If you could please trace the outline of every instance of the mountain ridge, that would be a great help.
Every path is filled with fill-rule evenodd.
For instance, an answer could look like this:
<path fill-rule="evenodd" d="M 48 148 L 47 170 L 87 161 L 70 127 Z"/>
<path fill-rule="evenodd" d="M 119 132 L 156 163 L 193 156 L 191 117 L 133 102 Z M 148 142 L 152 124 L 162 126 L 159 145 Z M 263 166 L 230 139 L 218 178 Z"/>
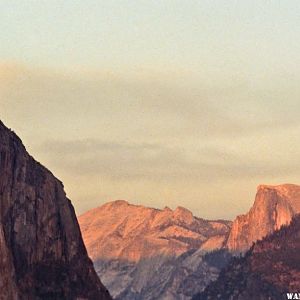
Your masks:
<path fill-rule="evenodd" d="M 123 200 L 115 200 L 104 204 L 101 206 L 90 210 L 78 217 L 83 236 L 91 257 L 96 260 L 96 255 L 91 248 L 93 243 L 102 238 L 110 234 L 110 238 L 117 232 L 123 240 L 119 242 L 125 243 L 126 238 L 130 239 L 131 244 L 138 238 L 145 239 L 145 233 L 148 234 L 147 238 L 152 239 L 153 244 L 160 239 L 168 239 L 178 243 L 178 251 L 176 251 L 176 245 L 174 245 L 170 254 L 179 255 L 191 248 L 186 241 L 186 248 L 178 238 L 195 239 L 201 244 L 209 238 L 205 236 L 211 231 L 213 236 L 224 235 L 224 242 L 230 226 L 232 222 L 225 220 L 214 221 L 207 220 L 193 216 L 192 212 L 187 209 L 180 206 L 173 210 L 169 208 L 161 209 L 151 208 L 140 205 L 135 205 Z M 136 261 L 143 257 L 143 251 L 140 252 L 136 259 L 131 258 Z M 121 257 L 127 259 L 128 257 L 120 255 L 113 256 L 113 258 Z M 136 250 L 141 246 L 133 248 Z M 162 247 L 162 243 L 157 243 Z M 156 249 L 155 255 L 158 254 Z M 111 239 L 108 243 L 112 243 Z M 108 226 L 114 226 L 113 228 Z"/>
<path fill-rule="evenodd" d="M 210 280 L 215 279 L 219 270 L 203 260 L 204 254 L 208 251 L 222 248 L 225 244 L 230 230 L 231 222 L 226 220 L 216 221 L 205 220 L 194 216 L 191 211 L 180 206 L 173 210 L 167 207 L 160 209 L 146 207 L 139 205 L 135 205 L 123 200 L 117 200 L 108 202 L 97 208 L 90 210 L 78 218 L 86 245 L 90 256 L 93 260 L 98 275 L 111 292 L 113 297 L 118 300 L 127 300 L 178 299 L 183 300 L 190 299 L 194 292 L 202 290 Z M 198 285 L 198 279 L 204 284 Z M 121 281 L 121 286 L 115 283 Z"/>
<path fill-rule="evenodd" d="M 111 201 L 80 216 L 79 221 L 88 250 L 94 262 L 98 274 L 110 289 L 117 300 L 145 299 L 150 300 L 154 294 L 157 299 L 184 300 L 191 299 L 192 293 L 203 290 L 212 280 L 216 280 L 221 267 L 212 267 L 204 258 L 207 252 L 228 250 L 231 254 L 243 253 L 249 249 L 252 244 L 277 230 L 283 225 L 288 225 L 297 211 L 300 198 L 300 186 L 293 184 L 270 185 L 262 184 L 257 187 L 256 199 L 249 211 L 243 215 L 238 216 L 233 222 L 224 220 L 207 220 L 194 216 L 189 210 L 179 206 L 173 210 L 168 207 L 161 209 L 151 208 L 140 205 L 131 204 L 124 200 Z M 114 277 L 123 282 L 123 287 L 117 286 L 113 283 Z M 229 262 L 226 255 L 215 258 L 220 261 Z M 97 239 L 105 241 L 99 245 L 109 245 L 107 250 L 97 244 Z M 98 228 L 106 234 L 97 236 Z M 222 232 L 224 226 L 228 229 Z M 154 278 L 160 275 L 160 280 Z M 112 241 L 116 239 L 116 246 Z M 152 268 L 157 270 L 155 274 Z M 116 248 L 121 251 L 116 252 Z"/>

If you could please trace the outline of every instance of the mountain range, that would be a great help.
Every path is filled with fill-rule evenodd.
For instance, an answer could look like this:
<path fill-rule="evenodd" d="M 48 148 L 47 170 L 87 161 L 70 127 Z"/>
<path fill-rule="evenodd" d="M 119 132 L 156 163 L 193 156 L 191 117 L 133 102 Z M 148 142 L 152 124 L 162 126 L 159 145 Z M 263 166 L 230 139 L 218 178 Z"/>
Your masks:
<path fill-rule="evenodd" d="M 292 184 L 285 184 L 277 186 L 263 185 L 258 186 L 254 204 L 247 214 L 238 216 L 233 222 L 225 220 L 205 220 L 197 217 L 183 207 L 179 207 L 173 210 L 167 207 L 162 210 L 133 205 L 123 200 L 119 200 L 107 203 L 100 207 L 91 210 L 79 217 L 79 222 L 88 252 L 94 263 L 95 268 L 101 279 L 116 299 L 135 300 L 146 300 L 156 299 L 173 300 L 178 299 L 187 300 L 199 292 L 203 291 L 210 282 L 216 280 L 220 271 L 230 260 L 231 256 L 246 252 L 254 243 L 291 222 L 292 218 L 300 211 L 300 187 Z"/>
<path fill-rule="evenodd" d="M 98 208 L 89 211 L 78 218 L 84 240 L 90 256 L 94 262 L 96 270 L 101 279 L 116 299 L 187 299 L 191 297 L 195 290 L 199 291 L 205 287 L 200 284 L 205 276 L 205 283 L 217 277 L 218 269 L 202 262 L 204 253 L 225 247 L 231 225 L 230 221 L 219 220 L 215 221 L 209 221 L 195 217 L 189 210 L 179 207 L 173 210 L 167 207 L 162 210 L 133 205 L 123 200 L 118 200 L 106 204 Z M 187 287 L 193 285 L 193 289 Z"/>

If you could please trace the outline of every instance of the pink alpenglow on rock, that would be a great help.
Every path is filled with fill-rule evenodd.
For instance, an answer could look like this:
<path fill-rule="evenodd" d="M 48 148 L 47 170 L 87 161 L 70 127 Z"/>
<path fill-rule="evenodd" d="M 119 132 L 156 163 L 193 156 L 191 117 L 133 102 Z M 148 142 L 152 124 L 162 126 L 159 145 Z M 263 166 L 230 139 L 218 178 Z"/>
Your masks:
<path fill-rule="evenodd" d="M 254 204 L 247 214 L 238 216 L 233 223 L 227 244 L 227 247 L 231 250 L 241 252 L 248 250 L 254 242 L 261 239 L 267 235 L 278 229 L 283 225 L 288 225 L 296 214 L 300 212 L 300 186 L 291 184 L 277 185 L 279 186 L 262 185 L 258 186 L 257 192 Z"/>

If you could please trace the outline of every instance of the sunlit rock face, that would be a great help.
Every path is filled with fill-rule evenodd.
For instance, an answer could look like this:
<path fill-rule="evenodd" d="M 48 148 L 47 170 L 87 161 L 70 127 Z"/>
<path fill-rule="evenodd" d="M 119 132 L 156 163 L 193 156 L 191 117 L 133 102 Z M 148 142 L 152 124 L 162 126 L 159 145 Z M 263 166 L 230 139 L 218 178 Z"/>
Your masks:
<path fill-rule="evenodd" d="M 30 300 L 37 299 L 111 299 L 107 291 L 101 283 L 86 252 L 72 204 L 66 197 L 62 183 L 53 176 L 51 172 L 33 159 L 27 152 L 20 139 L 0 122 L 0 299 L 26 299 Z"/>
<path fill-rule="evenodd" d="M 228 249 L 232 251 L 242 252 L 248 250 L 254 242 L 262 238 L 283 226 L 289 224 L 294 215 L 300 212 L 300 186 L 289 184 L 274 186 L 264 185 L 260 185 L 258 188 L 254 204 L 253 206 L 247 214 L 238 216 L 233 223 L 227 244 Z"/>
<path fill-rule="evenodd" d="M 203 245 L 210 240 L 209 247 L 213 249 L 221 248 L 228 232 L 231 223 L 227 221 L 209 221 L 194 217 L 190 211 L 181 207 L 176 208 L 174 211 L 168 208 L 162 210 L 144 207 L 145 206 L 132 205 L 123 200 L 117 200 L 106 204 L 98 208 L 89 211 L 78 218 L 84 240 L 90 256 L 93 260 L 115 258 L 125 259 L 129 261 L 138 261 L 142 258 L 147 258 L 158 255 L 177 256 L 191 249 L 199 249 Z"/>
<path fill-rule="evenodd" d="M 123 200 L 117 200 L 91 210 L 79 217 L 79 222 L 84 240 L 89 254 L 101 279 L 115 298 L 124 300 L 141 299 L 171 299 L 190 299 L 195 292 L 203 289 L 209 282 L 217 277 L 219 269 L 203 261 L 204 252 L 215 250 L 224 247 L 230 230 L 231 222 L 227 221 L 209 221 L 195 217 L 190 211 L 182 207 L 172 210 L 167 207 L 162 210 L 136 205 L 132 205 Z"/>

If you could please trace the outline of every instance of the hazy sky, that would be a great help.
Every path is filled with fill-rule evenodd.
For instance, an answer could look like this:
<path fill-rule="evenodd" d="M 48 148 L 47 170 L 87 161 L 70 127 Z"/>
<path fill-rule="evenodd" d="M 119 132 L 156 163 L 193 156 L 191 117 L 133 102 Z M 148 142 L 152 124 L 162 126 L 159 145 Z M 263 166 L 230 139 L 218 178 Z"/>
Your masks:
<path fill-rule="evenodd" d="M 199 1 L 36 1 L 15 1 L 0 1 L 0 118 L 17 132 L 33 156 L 49 168 L 62 180 L 78 214 L 110 200 L 120 199 L 155 207 L 169 206 L 173 208 L 179 205 L 189 208 L 198 216 L 214 218 L 233 218 L 236 214 L 245 212 L 253 202 L 257 184 L 300 183 L 300 1 Z"/>

